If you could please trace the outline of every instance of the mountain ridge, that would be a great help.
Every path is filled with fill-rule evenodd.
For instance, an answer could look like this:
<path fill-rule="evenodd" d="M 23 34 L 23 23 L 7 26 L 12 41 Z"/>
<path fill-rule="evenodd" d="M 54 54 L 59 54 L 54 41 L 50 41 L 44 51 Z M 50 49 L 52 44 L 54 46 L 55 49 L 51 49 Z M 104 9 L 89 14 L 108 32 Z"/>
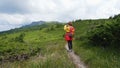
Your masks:
<path fill-rule="evenodd" d="M 45 21 L 35 21 L 27 25 L 22 26 L 22 28 L 27 27 L 29 27 L 39 25 L 46 23 Z"/>

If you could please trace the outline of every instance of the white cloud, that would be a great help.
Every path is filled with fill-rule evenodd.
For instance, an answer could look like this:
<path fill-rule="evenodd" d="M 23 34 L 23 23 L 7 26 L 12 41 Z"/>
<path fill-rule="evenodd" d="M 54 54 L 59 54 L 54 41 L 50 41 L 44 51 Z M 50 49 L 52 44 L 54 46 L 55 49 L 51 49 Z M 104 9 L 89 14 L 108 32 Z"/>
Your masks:
<path fill-rule="evenodd" d="M 111 0 L 109 1 L 108 1 L 104 3 L 96 10 L 96 14 L 97 18 L 107 18 L 113 15 L 118 14 L 120 13 L 120 9 L 115 7 L 115 6 L 118 1 L 119 0 Z M 120 6 L 119 5 L 119 7 L 120 7 Z"/>
<path fill-rule="evenodd" d="M 0 25 L 0 31 L 3 31 L 11 29 L 8 25 Z"/>
<path fill-rule="evenodd" d="M 9 25 L 18 25 L 32 22 L 33 21 L 39 20 L 52 21 L 52 20 L 59 21 L 68 21 L 78 19 L 94 19 L 103 18 L 107 18 L 112 15 L 120 13 L 120 9 L 119 0 L 24 0 L 10 0 L 10 4 L 8 4 L 9 0 L 1 0 L 0 3 L 3 5 L 0 5 L 0 8 L 3 8 L 0 11 L 0 23 L 4 28 L 4 25 L 8 24 Z M 2 22 L 5 23 L 5 22 L 7 23 L 3 25 Z M 1 26 L 0 28 L 1 30 Z M 6 5 L 7 4 L 9 5 Z"/>
<path fill-rule="evenodd" d="M 16 28 L 21 27 L 17 25 L 0 25 L 0 31 L 4 31 Z"/>
<path fill-rule="evenodd" d="M 0 20 L 6 21 L 7 22 L 12 25 L 19 25 L 23 23 L 24 23 L 25 18 L 24 15 L 16 14 L 0 14 Z"/>
<path fill-rule="evenodd" d="M 103 3 L 101 2 L 105 0 L 85 0 L 87 4 L 87 5 L 91 6 L 95 6 L 101 4 L 99 3 Z"/>

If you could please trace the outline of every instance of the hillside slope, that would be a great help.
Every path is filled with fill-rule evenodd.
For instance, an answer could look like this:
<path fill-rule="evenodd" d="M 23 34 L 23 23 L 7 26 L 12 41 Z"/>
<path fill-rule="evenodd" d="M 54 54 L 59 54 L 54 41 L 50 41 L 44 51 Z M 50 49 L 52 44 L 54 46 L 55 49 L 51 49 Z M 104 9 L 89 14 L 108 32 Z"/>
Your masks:
<path fill-rule="evenodd" d="M 67 67 L 71 68 L 75 68 L 74 64 L 69 59 L 67 55 L 67 53 L 64 47 L 65 42 L 63 38 L 64 31 L 63 30 L 63 25 L 58 23 L 47 23 L 49 24 L 38 25 L 40 26 L 35 26 L 27 28 L 14 29 L 14 30 L 1 33 L 0 38 L 0 66 L 4 68 L 37 68 L 67 68 Z"/>
<path fill-rule="evenodd" d="M 75 66 L 72 61 L 70 61 L 67 55 L 67 52 L 64 47 L 66 43 L 64 40 L 63 35 L 64 33 L 63 28 L 64 24 L 56 23 L 51 23 L 47 24 L 44 24 L 27 28 L 22 28 L 9 31 L 1 33 L 0 36 L 0 62 L 2 67 L 7 68 L 9 67 L 14 68 L 75 68 Z M 100 39 L 94 40 L 91 44 L 91 37 L 96 38 L 94 36 L 97 32 L 101 34 L 96 36 L 104 39 L 105 36 L 100 36 L 105 34 L 100 31 L 106 27 L 106 23 L 112 23 L 112 24 L 115 30 L 117 30 L 119 33 L 119 27 L 117 28 L 115 28 L 118 25 L 120 25 L 118 21 L 120 21 L 120 15 L 116 15 L 115 17 L 107 19 L 89 20 L 75 20 L 77 21 L 73 22 L 73 25 L 75 28 L 76 29 L 74 38 L 73 43 L 73 47 L 75 54 L 79 55 L 86 65 L 90 68 L 120 68 L 120 57 L 119 50 L 120 48 L 114 46 L 115 44 L 108 45 L 104 45 L 107 47 L 104 47 L 100 44 L 93 45 L 95 44 L 92 44 L 96 42 Z M 91 32 L 92 30 L 94 34 L 92 35 L 90 34 Z M 104 28 L 100 29 L 102 28 L 98 28 L 102 26 Z M 112 32 L 112 30 L 111 30 L 108 32 Z M 100 30 L 96 30 L 97 29 L 98 29 Z M 6 62 L 9 61 L 11 62 Z"/>
<path fill-rule="evenodd" d="M 118 21 L 120 20 L 120 15 L 116 15 L 115 17 L 112 18 L 109 18 L 109 19 L 98 19 L 98 20 L 84 20 L 85 21 L 77 20 L 76 22 L 74 22 L 74 25 L 76 29 L 76 33 L 75 33 L 75 40 L 74 40 L 74 45 L 73 47 L 77 55 L 78 54 L 82 59 L 85 62 L 85 64 L 87 64 L 89 68 L 90 67 L 90 68 L 120 68 L 120 62 L 119 61 L 120 61 L 120 54 L 119 54 L 120 52 L 119 49 L 120 49 L 120 47 L 118 45 L 115 44 L 119 44 L 119 42 L 116 42 L 117 40 L 119 40 L 119 35 L 117 35 L 117 37 L 116 37 L 116 35 L 114 36 L 114 34 L 118 34 L 119 33 L 119 27 L 118 26 L 120 25 Z M 108 35 L 111 35 L 111 32 L 115 30 L 117 31 L 112 34 L 113 35 L 112 38 L 114 38 L 114 39 L 111 39 L 111 41 L 115 41 L 113 42 L 114 44 L 104 44 L 104 46 L 100 44 L 101 43 L 104 42 L 104 43 L 111 43 L 111 42 L 107 42 L 106 40 L 105 42 L 104 41 L 99 41 L 100 39 L 99 38 L 103 38 L 104 39 L 106 37 L 107 39 Z M 110 30 L 108 30 L 104 33 L 104 32 L 102 32 L 101 30 L 106 30 L 106 27 L 108 28 L 109 27 Z M 89 36 L 90 36 L 90 38 L 92 38 L 96 40 L 92 41 L 92 43 L 90 42 L 91 41 L 91 39 L 89 39 Z M 92 30 L 93 31 L 92 33 L 94 33 L 94 35 L 92 35 L 90 34 Z M 94 37 L 94 35 L 96 36 L 97 35 L 98 39 L 96 39 L 96 37 Z M 97 35 L 97 32 L 101 34 Z M 109 34 L 104 34 L 109 32 Z M 93 43 L 96 43 L 96 45 L 93 44 Z M 111 25 L 109 25 L 109 22 Z M 109 26 L 112 26 L 112 27 L 109 27 Z M 98 43 L 98 40 L 100 43 Z M 100 26 L 102 26 L 102 28 Z M 115 38 L 117 38 L 116 40 Z M 107 23 L 107 26 L 106 26 Z M 113 28 L 111 29 L 111 28 Z M 100 29 L 98 30 L 98 29 Z M 112 24 L 111 23 L 112 23 Z M 117 25 L 116 24 L 117 24 Z M 101 33 L 100 33 L 101 32 Z M 109 40 L 110 41 L 110 40 Z M 97 43 L 96 42 L 97 42 Z M 105 47 L 104 47 L 105 46 Z"/>

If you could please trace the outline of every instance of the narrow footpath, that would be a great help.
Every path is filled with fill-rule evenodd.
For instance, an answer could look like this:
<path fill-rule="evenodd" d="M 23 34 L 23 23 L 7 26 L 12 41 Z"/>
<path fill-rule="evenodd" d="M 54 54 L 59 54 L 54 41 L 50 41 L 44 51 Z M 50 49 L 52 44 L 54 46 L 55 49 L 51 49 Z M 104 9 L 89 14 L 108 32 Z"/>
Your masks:
<path fill-rule="evenodd" d="M 82 61 L 81 61 L 79 56 L 75 54 L 73 50 L 71 51 L 73 52 L 68 52 L 68 55 L 71 61 L 75 64 L 76 68 L 87 68 Z M 66 50 L 68 50 L 68 46 L 66 44 L 65 46 Z"/>

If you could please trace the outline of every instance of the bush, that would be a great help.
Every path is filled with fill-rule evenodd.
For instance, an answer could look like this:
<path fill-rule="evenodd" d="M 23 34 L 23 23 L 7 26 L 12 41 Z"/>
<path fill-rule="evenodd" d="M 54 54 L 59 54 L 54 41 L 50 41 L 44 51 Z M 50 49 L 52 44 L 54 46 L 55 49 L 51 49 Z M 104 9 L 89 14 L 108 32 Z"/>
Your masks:
<path fill-rule="evenodd" d="M 24 39 L 25 34 L 23 33 L 22 33 L 17 37 L 16 36 L 15 41 L 20 42 L 24 42 L 23 37 Z"/>
<path fill-rule="evenodd" d="M 99 27 L 101 28 L 97 28 L 89 33 L 90 34 L 89 37 L 90 40 L 93 44 L 98 45 L 107 46 L 105 45 L 110 45 L 112 41 L 112 37 L 111 33 L 106 31 L 104 27 Z"/>
<path fill-rule="evenodd" d="M 97 26 L 89 32 L 88 33 L 88 37 L 90 41 L 91 42 L 95 45 L 108 46 L 115 44 L 113 45 L 116 46 L 114 45 L 119 46 L 120 44 L 119 40 L 120 42 L 120 18 L 116 18 L 118 19 L 112 19 L 112 21 L 106 21 L 105 23 L 98 26 Z"/>

